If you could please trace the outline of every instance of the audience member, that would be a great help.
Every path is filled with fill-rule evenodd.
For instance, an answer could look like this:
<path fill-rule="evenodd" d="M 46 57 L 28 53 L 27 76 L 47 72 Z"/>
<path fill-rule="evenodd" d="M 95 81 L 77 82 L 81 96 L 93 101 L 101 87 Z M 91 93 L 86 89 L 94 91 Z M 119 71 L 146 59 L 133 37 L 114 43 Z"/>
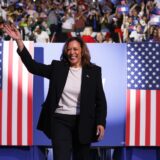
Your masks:
<path fill-rule="evenodd" d="M 103 36 L 102 32 L 97 32 L 96 36 L 95 37 L 96 42 L 99 43 L 103 43 L 104 41 L 104 34 Z"/>
<path fill-rule="evenodd" d="M 81 36 L 84 41 L 85 42 L 89 43 L 93 43 L 97 41 L 93 38 L 92 34 L 93 32 L 93 31 L 92 27 L 85 27 L 84 32 L 83 30 L 82 36 Z"/>
<path fill-rule="evenodd" d="M 34 31 L 35 32 L 33 32 L 35 36 L 35 40 L 36 42 L 40 42 L 44 43 L 49 42 L 49 36 L 47 32 L 41 29 L 43 28 L 39 26 L 37 26 Z"/>
<path fill-rule="evenodd" d="M 62 20 L 62 32 L 72 32 L 74 28 L 75 21 L 73 17 L 71 12 L 70 11 L 66 11 L 64 16 L 63 16 L 61 20 Z"/>
<path fill-rule="evenodd" d="M 47 33 L 49 37 L 49 42 L 55 42 L 56 38 L 58 34 L 67 33 L 66 36 L 70 35 L 81 36 L 86 26 L 87 27 L 91 27 L 95 36 L 99 32 L 105 32 L 110 34 L 110 38 L 115 42 L 128 42 L 135 41 L 131 37 L 136 33 L 135 28 L 140 24 L 145 38 L 141 41 L 148 41 L 151 36 L 149 31 L 152 26 L 159 28 L 160 24 L 159 18 L 160 2 L 157 0 L 140 1 L 136 1 L 126 0 L 103 0 L 99 1 L 87 0 L 66 0 L 65 2 L 61 0 L 56 0 L 54 1 L 50 0 L 46 1 L 42 0 L 35 1 L 27 0 L 13 0 L 6 4 L 0 3 L 0 16 L 4 22 L 10 22 L 15 24 L 20 29 L 22 34 L 23 40 L 35 40 L 33 32 L 36 26 L 42 26 Z M 1 33 L 1 39 L 4 40 L 10 39 L 8 36 Z M 94 39 L 92 37 L 88 39 Z M 91 40 L 88 41 L 92 42 Z"/>
<path fill-rule="evenodd" d="M 74 19 L 75 17 L 74 31 L 77 32 L 82 32 L 84 30 L 86 22 L 86 19 L 84 15 L 82 7 L 81 6 L 77 8 L 77 12 L 75 14 Z"/>
<path fill-rule="evenodd" d="M 131 42 L 141 42 L 145 40 L 145 38 L 146 38 L 144 33 L 143 32 L 141 24 L 138 23 L 135 28 L 136 29 L 132 31 L 129 37 L 130 37 Z"/>

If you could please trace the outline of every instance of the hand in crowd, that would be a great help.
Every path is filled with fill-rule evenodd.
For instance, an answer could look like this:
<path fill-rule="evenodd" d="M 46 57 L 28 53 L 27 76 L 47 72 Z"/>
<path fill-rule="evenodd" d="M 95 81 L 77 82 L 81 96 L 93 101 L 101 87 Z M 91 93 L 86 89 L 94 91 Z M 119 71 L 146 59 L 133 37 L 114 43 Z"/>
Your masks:
<path fill-rule="evenodd" d="M 0 29 L 3 29 L 4 25 L 3 23 L 0 23 Z"/>

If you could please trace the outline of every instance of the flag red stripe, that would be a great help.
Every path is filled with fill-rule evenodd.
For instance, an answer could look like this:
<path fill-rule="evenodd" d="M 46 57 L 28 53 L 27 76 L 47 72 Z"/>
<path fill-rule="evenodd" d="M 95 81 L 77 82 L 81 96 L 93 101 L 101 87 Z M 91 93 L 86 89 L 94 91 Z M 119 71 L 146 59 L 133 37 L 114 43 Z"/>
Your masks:
<path fill-rule="evenodd" d="M 17 116 L 18 116 L 17 119 L 17 143 L 18 145 L 22 145 L 22 63 L 20 59 L 19 58 L 18 65 L 18 88 L 17 103 L 18 101 L 17 108 L 17 113 L 18 111 Z"/>
<path fill-rule="evenodd" d="M 160 124 L 159 126 L 160 118 L 160 114 L 159 116 L 160 112 L 160 90 L 157 90 L 156 99 L 156 145 L 160 146 Z"/>
<path fill-rule="evenodd" d="M 13 73 L 12 69 L 13 65 L 12 67 L 13 53 L 13 43 L 11 40 L 9 43 L 9 52 L 8 67 L 8 89 L 7 93 L 8 91 L 7 95 L 8 93 L 7 113 L 7 144 L 10 145 L 12 144 L 12 71 Z"/>
<path fill-rule="evenodd" d="M 150 126 L 150 121 L 151 115 L 150 117 L 151 110 L 151 106 L 150 108 L 151 104 L 151 94 L 149 90 L 146 90 L 146 128 L 145 132 L 146 134 L 145 141 L 145 145 L 149 146 L 150 144 L 150 128 L 151 124 Z"/>
<path fill-rule="evenodd" d="M 135 126 L 135 145 L 139 146 L 140 144 L 140 90 L 137 90 L 136 93 L 136 111 Z"/>
<path fill-rule="evenodd" d="M 2 90 L 0 90 L 0 146 L 2 143 Z"/>
<path fill-rule="evenodd" d="M 129 145 L 130 135 L 130 90 L 127 90 L 127 100 L 126 113 L 126 145 Z"/>
<path fill-rule="evenodd" d="M 28 126 L 27 129 L 28 127 L 28 145 L 32 145 L 32 134 L 33 136 L 32 131 L 32 126 L 33 128 L 32 123 L 33 121 L 32 114 L 33 116 L 32 112 L 33 114 L 32 107 L 32 93 L 33 83 L 32 76 L 29 72 L 28 83 L 29 81 L 28 90 L 28 115 L 27 120 L 28 118 L 28 124 L 27 122 Z M 29 46 L 29 49 L 30 53 L 33 53 L 32 48 L 33 50 L 33 43 L 31 42 Z"/>

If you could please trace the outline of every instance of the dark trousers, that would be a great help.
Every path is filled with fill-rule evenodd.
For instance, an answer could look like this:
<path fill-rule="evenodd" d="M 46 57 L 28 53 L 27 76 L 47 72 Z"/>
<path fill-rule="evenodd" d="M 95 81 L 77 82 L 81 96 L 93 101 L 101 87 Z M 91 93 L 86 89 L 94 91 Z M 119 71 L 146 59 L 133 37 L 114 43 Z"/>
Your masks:
<path fill-rule="evenodd" d="M 53 156 L 54 160 L 71 160 L 71 156 L 72 158 L 72 160 L 90 160 L 90 144 L 81 144 L 79 141 L 78 134 L 78 130 L 79 116 L 75 115 L 68 115 L 54 113 L 52 120 L 52 138 L 53 152 Z"/>

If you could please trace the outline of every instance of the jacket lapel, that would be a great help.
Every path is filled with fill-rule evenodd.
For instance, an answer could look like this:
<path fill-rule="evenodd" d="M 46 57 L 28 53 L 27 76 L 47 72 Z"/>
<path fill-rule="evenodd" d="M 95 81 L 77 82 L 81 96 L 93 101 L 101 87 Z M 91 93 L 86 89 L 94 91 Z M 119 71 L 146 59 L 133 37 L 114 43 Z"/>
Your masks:
<path fill-rule="evenodd" d="M 58 77 L 57 87 L 58 91 L 57 89 L 58 102 L 60 98 L 64 88 L 67 78 L 69 69 L 69 65 L 66 64 L 65 63 L 59 71 L 60 73 L 61 71 L 60 75 L 59 79 Z"/>
<path fill-rule="evenodd" d="M 87 82 L 90 78 L 89 68 L 88 70 L 87 67 L 83 67 L 82 70 L 82 77 L 81 90 L 81 103 L 83 100 L 83 96 L 84 96 L 86 92 L 88 87 L 87 88 L 88 84 Z"/>

